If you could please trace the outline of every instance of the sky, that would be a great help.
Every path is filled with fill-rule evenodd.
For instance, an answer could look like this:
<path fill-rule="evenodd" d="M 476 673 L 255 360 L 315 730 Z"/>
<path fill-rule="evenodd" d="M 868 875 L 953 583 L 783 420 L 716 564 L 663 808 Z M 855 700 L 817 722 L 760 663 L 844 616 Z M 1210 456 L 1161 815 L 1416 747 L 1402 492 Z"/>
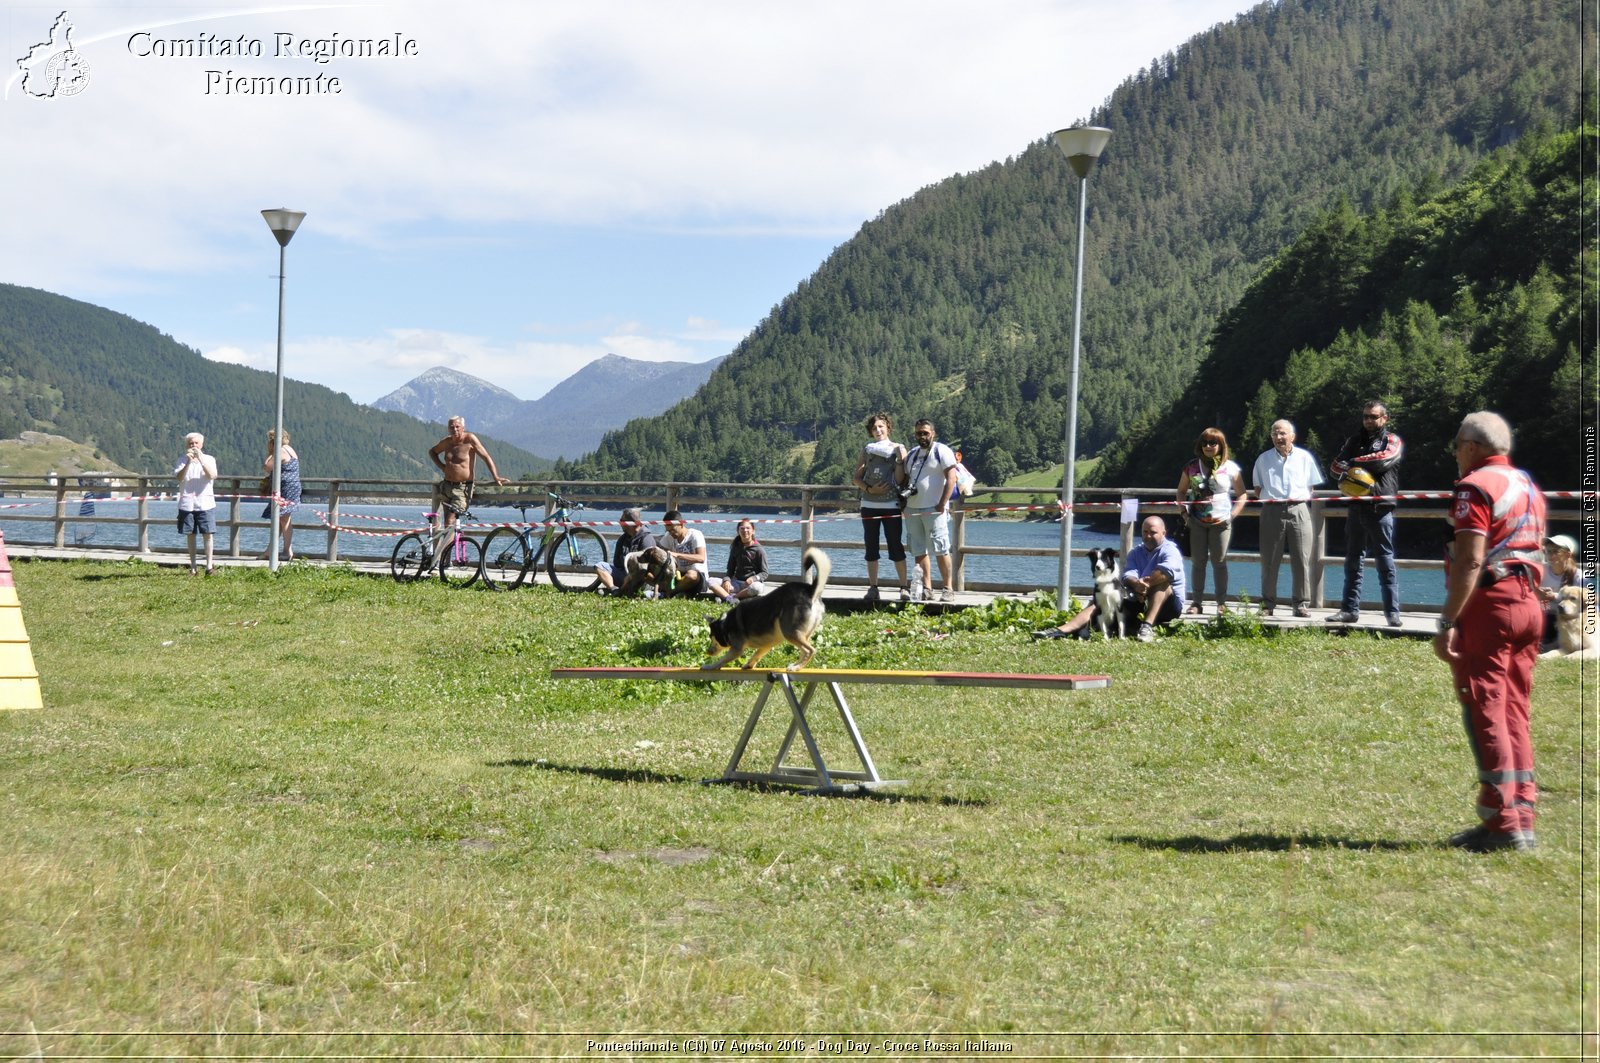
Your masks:
<path fill-rule="evenodd" d="M 284 373 L 371 403 L 436 365 L 472 374 L 531 400 L 605 353 L 656 361 L 701 361 L 727 353 L 864 223 L 928 185 L 1017 155 L 1055 129 L 1081 122 L 1127 77 L 1195 35 L 1251 6 L 1246 0 L 562 0 L 466 0 L 462 2 L 290 5 L 110 3 L 0 6 L 0 130 L 6 222 L 0 241 L 0 281 L 46 290 L 126 313 L 214 359 L 271 371 L 276 365 L 280 249 L 259 211 L 282 207 L 307 213 L 285 254 Z"/>

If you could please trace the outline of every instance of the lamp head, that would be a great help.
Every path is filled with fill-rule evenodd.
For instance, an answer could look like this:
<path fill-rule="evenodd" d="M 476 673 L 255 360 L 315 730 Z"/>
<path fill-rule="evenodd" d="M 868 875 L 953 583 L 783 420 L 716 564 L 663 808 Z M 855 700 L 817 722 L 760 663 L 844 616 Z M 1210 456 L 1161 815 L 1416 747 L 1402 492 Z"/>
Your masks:
<path fill-rule="evenodd" d="M 282 248 L 287 246 L 305 216 L 305 212 L 281 208 L 260 211 L 260 212 Z"/>
<path fill-rule="evenodd" d="M 1052 136 L 1056 144 L 1068 161 L 1076 175 L 1081 179 L 1086 179 L 1110 138 L 1112 130 L 1102 127 L 1077 126 L 1053 132 Z"/>

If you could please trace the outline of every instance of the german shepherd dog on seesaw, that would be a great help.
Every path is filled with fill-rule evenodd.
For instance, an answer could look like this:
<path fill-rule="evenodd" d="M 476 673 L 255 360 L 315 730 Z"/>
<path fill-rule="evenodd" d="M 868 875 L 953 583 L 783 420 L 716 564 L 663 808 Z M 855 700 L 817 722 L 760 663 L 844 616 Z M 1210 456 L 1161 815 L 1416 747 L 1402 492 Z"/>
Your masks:
<path fill-rule="evenodd" d="M 783 584 L 770 593 L 742 602 L 722 617 L 709 619 L 710 641 L 706 655 L 722 655 L 701 665 L 702 670 L 718 670 L 753 648 L 754 655 L 740 667 L 753 670 L 768 652 L 785 642 L 792 644 L 800 651 L 800 658 L 787 669 L 792 671 L 803 668 L 816 653 L 811 639 L 824 620 L 825 608 L 821 598 L 831 570 L 831 561 L 825 553 L 813 547 L 806 550 L 802 560 L 802 570 L 815 569 L 809 582 Z"/>

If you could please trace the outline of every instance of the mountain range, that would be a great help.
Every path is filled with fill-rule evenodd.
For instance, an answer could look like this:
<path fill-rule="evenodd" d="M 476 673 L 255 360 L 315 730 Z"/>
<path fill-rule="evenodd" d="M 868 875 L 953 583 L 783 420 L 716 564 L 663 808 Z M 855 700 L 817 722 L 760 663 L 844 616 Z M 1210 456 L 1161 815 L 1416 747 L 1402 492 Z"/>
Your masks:
<path fill-rule="evenodd" d="M 1341 440 L 1363 398 L 1385 399 L 1411 447 L 1406 484 L 1445 482 L 1450 420 L 1483 405 L 1508 413 L 1547 487 L 1576 485 L 1594 396 L 1593 268 L 1600 256 L 1582 204 L 1596 202 L 1596 87 L 1581 63 L 1596 54 L 1595 27 L 1570 0 L 1270 0 L 1150 61 L 1086 118 L 1114 133 L 1088 184 L 1078 445 L 1104 483 L 1166 485 L 1201 427 L 1221 426 L 1241 456 L 1266 449 L 1265 426 L 1279 416 L 1296 421 L 1305 442 L 1324 454 Z M 610 430 L 586 458 L 587 441 L 551 443 L 557 478 L 846 482 L 855 465 L 867 412 L 890 411 L 902 440 L 912 419 L 928 415 L 986 484 L 1059 461 L 1067 418 L 1080 186 L 1046 137 L 1011 158 L 941 181 L 883 209 L 796 286 L 730 354 L 688 399 Z M 68 436 L 132 470 L 166 471 L 184 430 L 202 428 L 226 470 L 258 466 L 272 403 L 272 374 L 209 362 L 149 325 L 51 293 L 0 284 L 0 438 L 30 430 Z M 289 426 L 313 476 L 425 478 L 438 427 L 357 404 L 326 388 L 288 381 Z M 510 476 L 543 471 L 549 465 L 486 426 L 518 433 L 607 416 L 627 389 L 598 366 L 596 387 L 525 403 L 505 392 L 469 414 Z"/>
<path fill-rule="evenodd" d="M 642 361 L 609 353 L 583 367 L 537 400 L 522 400 L 510 392 L 471 375 L 443 367 L 431 369 L 370 405 L 378 409 L 403 413 L 423 421 L 440 423 L 459 413 L 475 432 L 490 433 L 532 452 L 554 458 L 576 459 L 597 449 L 605 432 L 622 427 L 635 418 L 655 416 L 694 394 L 724 359 L 720 357 L 703 363 Z"/>
<path fill-rule="evenodd" d="M 1121 483 L 1169 483 L 1168 450 L 1212 424 L 1224 428 L 1241 453 L 1268 447 L 1254 403 L 1329 437 L 1347 430 L 1349 411 L 1302 403 L 1314 390 L 1275 387 L 1300 343 L 1327 345 L 1343 328 L 1381 330 L 1382 290 L 1363 302 L 1344 298 L 1369 279 L 1402 277 L 1401 263 L 1379 262 L 1366 277 L 1341 275 L 1368 250 L 1331 239 L 1355 257 L 1310 256 L 1329 274 L 1296 278 L 1297 329 L 1246 328 L 1228 316 L 1305 234 L 1382 236 L 1360 220 L 1421 209 L 1498 153 L 1594 118 L 1594 88 L 1579 60 L 1595 53 L 1594 28 L 1573 0 L 1273 0 L 1205 32 L 1135 73 L 1086 119 L 1113 132 L 1087 187 L 1078 440 L 1080 456 L 1119 451 L 1103 468 Z M 1051 141 L 1042 137 L 1005 161 L 931 185 L 873 217 L 774 308 L 689 402 L 609 434 L 590 460 L 558 465 L 558 475 L 612 479 L 849 481 L 869 411 L 890 411 L 902 440 L 912 419 L 928 415 L 985 483 L 1061 461 L 1069 392 L 1080 185 Z M 1527 259 L 1495 274 L 1491 245 L 1458 240 L 1409 215 L 1399 255 L 1447 245 L 1474 250 L 1473 298 L 1512 296 Z M 1202 371 L 1225 319 L 1229 334 L 1266 340 L 1247 349 L 1250 373 L 1229 353 L 1228 372 L 1191 396 L 1185 391 Z M 1454 295 L 1447 284 L 1414 289 L 1439 317 L 1448 317 Z M 1466 336 L 1465 350 L 1493 353 L 1494 329 Z M 1451 399 L 1499 404 L 1503 396 L 1469 387 Z M 1592 247 L 1593 231 L 1574 223 L 1570 242 Z M 1466 203 L 1445 209 L 1468 225 L 1477 217 Z M 1370 385 L 1409 388 L 1404 373 Z M 1276 308 L 1257 299 L 1249 313 L 1270 317 Z M 1575 355 L 1592 358 L 1593 337 Z"/>
<path fill-rule="evenodd" d="M 276 387 L 275 374 L 210 360 L 150 326 L 120 313 L 38 289 L 0 283 L 0 438 L 22 438 L 24 431 L 59 435 L 92 448 L 92 453 L 131 471 L 160 475 L 171 471 L 187 431 L 202 431 L 223 475 L 259 474 L 274 414 Z M 427 451 L 442 437 L 442 429 L 396 413 L 375 410 L 321 385 L 285 380 L 285 426 L 302 457 L 305 476 L 425 481 L 437 475 Z M 521 480 L 547 471 L 551 463 L 504 440 L 488 443 L 502 474 Z"/>

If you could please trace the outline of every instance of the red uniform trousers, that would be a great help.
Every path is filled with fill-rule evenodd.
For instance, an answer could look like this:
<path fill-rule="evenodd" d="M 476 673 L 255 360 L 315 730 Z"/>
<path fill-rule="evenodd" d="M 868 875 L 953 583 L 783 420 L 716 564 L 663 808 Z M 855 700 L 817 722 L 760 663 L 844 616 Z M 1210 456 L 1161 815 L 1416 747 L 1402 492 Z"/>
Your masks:
<path fill-rule="evenodd" d="M 1526 578 L 1506 578 L 1473 594 L 1458 618 L 1456 646 L 1462 656 L 1451 665 L 1457 693 L 1463 707 L 1463 717 L 1478 769 L 1479 782 L 1478 815 L 1490 831 L 1533 833 L 1537 795 L 1529 718 L 1533 674 L 1542 635 L 1542 606 Z"/>

